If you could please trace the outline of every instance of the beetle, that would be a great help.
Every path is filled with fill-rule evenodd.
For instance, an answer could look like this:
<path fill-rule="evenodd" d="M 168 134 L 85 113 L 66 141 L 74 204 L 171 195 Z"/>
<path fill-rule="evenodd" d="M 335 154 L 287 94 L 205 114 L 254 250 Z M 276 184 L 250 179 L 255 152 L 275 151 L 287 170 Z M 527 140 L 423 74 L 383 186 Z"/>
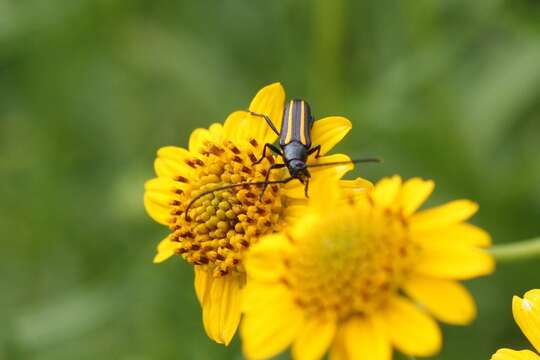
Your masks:
<path fill-rule="evenodd" d="M 266 158 L 268 150 L 282 158 L 283 163 L 276 163 L 272 164 L 266 174 L 264 181 L 252 182 L 245 182 L 227 185 L 203 192 L 192 199 L 185 212 L 186 217 L 192 205 L 199 199 L 204 196 L 218 191 L 245 186 L 263 186 L 260 195 L 261 200 L 268 186 L 274 184 L 285 184 L 295 179 L 304 184 L 305 197 L 309 196 L 309 181 L 311 177 L 309 169 L 313 167 L 332 166 L 352 163 L 369 162 L 381 162 L 376 158 L 369 158 L 347 161 L 316 164 L 308 164 L 308 157 L 315 154 L 315 159 L 320 158 L 321 145 L 312 146 L 311 133 L 315 120 L 312 114 L 310 105 L 304 99 L 293 99 L 286 103 L 281 122 L 281 131 L 278 130 L 272 120 L 267 115 L 249 111 L 251 115 L 263 118 L 274 133 L 279 136 L 279 148 L 270 142 L 265 144 L 260 158 L 253 163 L 253 166 L 260 163 Z M 270 181 L 271 170 L 287 168 L 290 177 L 280 180 Z"/>
<path fill-rule="evenodd" d="M 272 144 L 268 143 L 264 145 L 262 157 L 253 164 L 258 164 L 266 158 L 268 149 L 283 159 L 283 163 L 272 164 L 266 176 L 265 183 L 268 183 L 271 171 L 276 169 L 287 168 L 289 172 L 291 180 L 296 179 L 305 185 L 305 194 L 308 198 L 309 180 L 311 176 L 308 169 L 307 160 L 310 155 L 315 154 L 315 158 L 320 158 L 321 145 L 312 146 L 311 131 L 313 127 L 314 121 L 310 106 L 305 100 L 299 99 L 293 99 L 286 104 L 283 115 L 282 122 L 281 131 L 279 132 L 272 121 L 267 115 L 250 112 L 252 115 L 264 118 L 269 126 L 279 137 L 279 148 Z M 264 184 L 260 196 L 262 198 L 268 185 Z"/>

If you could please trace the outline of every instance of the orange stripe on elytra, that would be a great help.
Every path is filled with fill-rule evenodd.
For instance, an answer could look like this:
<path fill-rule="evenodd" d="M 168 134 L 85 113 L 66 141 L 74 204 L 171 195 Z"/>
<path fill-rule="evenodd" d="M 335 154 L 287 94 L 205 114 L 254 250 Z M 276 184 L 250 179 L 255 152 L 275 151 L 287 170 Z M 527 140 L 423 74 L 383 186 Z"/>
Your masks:
<path fill-rule="evenodd" d="M 306 145 L 305 123 L 305 105 L 304 101 L 301 101 L 301 115 L 300 119 L 301 123 L 301 132 L 300 130 L 301 142 L 302 144 Z"/>
<path fill-rule="evenodd" d="M 294 102 L 291 100 L 289 107 L 288 122 L 287 130 L 287 134 L 285 142 L 285 144 L 287 144 L 291 142 L 292 138 L 293 123 L 292 122 L 293 118 Z"/>

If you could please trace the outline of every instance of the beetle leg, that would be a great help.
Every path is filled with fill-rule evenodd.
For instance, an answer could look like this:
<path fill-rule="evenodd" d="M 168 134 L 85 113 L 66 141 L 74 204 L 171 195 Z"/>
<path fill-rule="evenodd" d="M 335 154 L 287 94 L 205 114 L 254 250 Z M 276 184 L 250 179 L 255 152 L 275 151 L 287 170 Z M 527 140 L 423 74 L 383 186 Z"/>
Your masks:
<path fill-rule="evenodd" d="M 282 151 L 275 146 L 269 143 L 266 143 L 263 149 L 263 153 L 260 159 L 255 162 L 254 165 L 257 164 L 261 163 L 266 157 L 267 150 L 270 149 L 270 150 L 278 155 L 283 156 L 283 155 Z"/>
<path fill-rule="evenodd" d="M 269 184 L 269 178 L 272 170 L 286 167 L 286 165 L 284 164 L 273 164 L 269 169 L 266 175 L 263 187 L 260 194 L 259 199 L 260 200 L 262 200 L 265 192 Z"/>
<path fill-rule="evenodd" d="M 318 145 L 309 150 L 308 155 L 310 155 L 314 153 L 316 153 L 315 157 L 316 159 L 320 157 L 321 155 L 320 156 L 321 149 L 321 145 Z"/>
<path fill-rule="evenodd" d="M 280 133 L 277 129 L 272 121 L 267 115 L 255 113 L 256 112 L 249 111 L 249 112 L 251 115 L 264 118 L 264 119 L 275 134 L 276 133 L 279 137 Z"/>
<path fill-rule="evenodd" d="M 305 197 L 308 198 L 309 198 L 309 179 L 306 179 L 305 182 Z"/>

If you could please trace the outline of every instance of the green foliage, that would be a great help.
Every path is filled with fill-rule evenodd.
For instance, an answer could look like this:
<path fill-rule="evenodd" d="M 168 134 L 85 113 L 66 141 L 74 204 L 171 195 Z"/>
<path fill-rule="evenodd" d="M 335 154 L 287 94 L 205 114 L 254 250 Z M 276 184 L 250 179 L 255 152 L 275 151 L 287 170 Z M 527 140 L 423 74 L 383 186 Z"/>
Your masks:
<path fill-rule="evenodd" d="M 167 231 L 147 218 L 142 204 L 143 182 L 153 176 L 152 163 L 156 148 L 170 144 L 186 145 L 190 130 L 221 120 L 234 109 L 245 108 L 257 89 L 276 80 L 283 82 L 290 96 L 308 98 L 316 115 L 346 115 L 354 122 L 353 132 L 339 149 L 355 156 L 382 156 L 385 164 L 364 166 L 356 173 L 374 180 L 393 173 L 434 179 L 438 185 L 432 204 L 466 196 L 482 204 L 475 222 L 490 231 L 497 244 L 539 235 L 540 207 L 540 5 L 534 1 L 386 1 L 240 1 L 14 0 L 0 0 L 0 272 L 0 359 L 241 359 L 238 340 L 228 350 L 210 342 L 204 335 L 192 286 L 192 269 L 177 259 L 158 266 L 151 264 L 155 246 Z M 511 295 L 540 285 L 538 262 L 500 266 L 495 276 L 468 283 L 479 304 L 479 318 L 468 328 L 444 327 L 445 347 L 438 359 L 485 359 L 500 346 L 528 347 L 511 319 Z"/>

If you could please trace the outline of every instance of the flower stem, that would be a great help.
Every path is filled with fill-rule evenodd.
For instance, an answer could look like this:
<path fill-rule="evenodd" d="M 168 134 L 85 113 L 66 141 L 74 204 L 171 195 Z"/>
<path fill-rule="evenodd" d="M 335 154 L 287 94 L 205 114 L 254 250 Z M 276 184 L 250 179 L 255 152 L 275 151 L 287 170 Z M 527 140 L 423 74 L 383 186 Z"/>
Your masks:
<path fill-rule="evenodd" d="M 346 37 L 347 21 L 347 2 L 344 0 L 336 0 L 332 1 L 322 0 L 316 0 L 311 3 L 312 8 L 312 53 L 309 59 L 311 62 L 311 80 L 310 87 L 317 98 L 318 108 L 328 106 L 341 102 L 343 103 L 341 90 L 343 73 L 343 55 L 347 49 Z M 321 92 L 321 83 L 324 84 L 324 91 Z"/>
<path fill-rule="evenodd" d="M 532 258 L 540 258 L 540 237 L 530 239 L 508 244 L 493 246 L 490 251 L 495 258 L 497 262 L 512 262 L 531 259 Z"/>

